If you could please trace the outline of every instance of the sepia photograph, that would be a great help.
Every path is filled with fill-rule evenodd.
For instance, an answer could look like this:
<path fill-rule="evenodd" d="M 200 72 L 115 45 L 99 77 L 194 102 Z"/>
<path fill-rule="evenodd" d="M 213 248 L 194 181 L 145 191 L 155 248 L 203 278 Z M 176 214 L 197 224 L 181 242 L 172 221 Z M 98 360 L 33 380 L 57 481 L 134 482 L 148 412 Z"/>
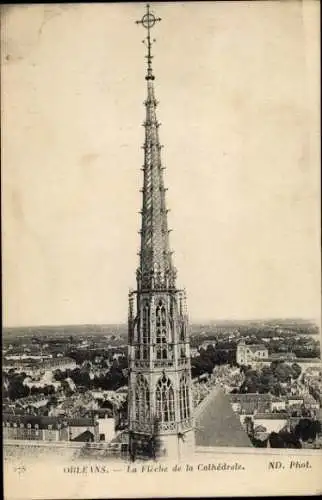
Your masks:
<path fill-rule="evenodd" d="M 2 419 L 5 499 L 45 499 L 272 495 L 321 494 L 322 436 L 321 289 L 319 11 L 318 0 L 251 1 L 90 3 L 2 5 L 1 10 L 1 87 L 3 310 L 2 366 Z"/>

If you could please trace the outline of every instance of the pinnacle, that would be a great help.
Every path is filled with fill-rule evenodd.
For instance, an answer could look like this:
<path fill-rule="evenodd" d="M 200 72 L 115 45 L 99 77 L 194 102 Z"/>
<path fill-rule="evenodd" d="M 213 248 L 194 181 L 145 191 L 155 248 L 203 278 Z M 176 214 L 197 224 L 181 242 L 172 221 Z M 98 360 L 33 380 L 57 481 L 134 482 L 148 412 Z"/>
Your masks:
<path fill-rule="evenodd" d="M 142 276 L 148 276 L 153 275 L 157 276 L 169 274 L 173 276 L 174 270 L 172 264 L 171 253 L 169 247 L 169 233 L 167 217 L 168 210 L 166 206 L 165 194 L 168 189 L 164 187 L 163 174 L 163 169 L 161 159 L 161 150 L 163 146 L 159 143 L 158 127 L 159 123 L 156 116 L 156 100 L 154 97 L 154 90 L 151 82 L 148 82 L 148 96 L 145 102 L 146 114 L 146 118 L 144 122 L 145 132 L 145 140 L 143 146 L 144 151 L 143 180 L 143 188 L 141 189 L 143 200 L 141 214 L 141 231 L 140 272 Z"/>

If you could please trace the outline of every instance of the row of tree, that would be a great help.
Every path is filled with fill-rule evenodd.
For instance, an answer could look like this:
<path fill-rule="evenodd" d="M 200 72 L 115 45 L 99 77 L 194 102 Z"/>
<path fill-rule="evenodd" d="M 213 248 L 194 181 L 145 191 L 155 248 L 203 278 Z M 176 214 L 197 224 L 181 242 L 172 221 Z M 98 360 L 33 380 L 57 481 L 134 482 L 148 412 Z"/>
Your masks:
<path fill-rule="evenodd" d="M 225 342 L 217 345 L 215 349 L 212 345 L 208 345 L 207 349 L 200 349 L 200 356 L 192 358 L 191 364 L 192 376 L 194 378 L 199 376 L 205 373 L 211 374 L 215 366 L 227 364 L 232 365 L 236 365 L 236 351 L 237 347 L 235 342 Z"/>
<path fill-rule="evenodd" d="M 278 396 L 282 395 L 287 393 L 287 389 L 280 384 L 290 383 L 294 380 L 298 379 L 301 373 L 301 368 L 298 364 L 294 363 L 290 365 L 284 362 L 275 361 L 269 366 L 265 366 L 261 369 L 254 369 L 250 367 L 243 366 L 241 369 L 245 374 L 245 378 L 239 390 L 240 393 L 266 393 L 270 392 Z"/>
<path fill-rule="evenodd" d="M 259 447 L 267 447 L 268 443 L 271 448 L 302 448 L 302 443 L 313 442 L 322 430 L 321 421 L 306 418 L 302 418 L 292 430 L 283 429 L 278 432 L 271 432 L 266 440 L 262 440 L 257 437 L 255 432 L 253 422 L 246 422 L 246 430 L 254 446 Z"/>
<path fill-rule="evenodd" d="M 122 364 L 115 363 L 106 373 L 96 376 L 93 378 L 91 377 L 88 369 L 84 368 L 76 368 L 73 370 L 68 370 L 64 371 L 58 370 L 54 372 L 54 376 L 57 381 L 63 381 L 67 378 L 69 378 L 74 382 L 76 386 L 80 386 L 91 389 L 115 390 L 127 384 L 128 380 L 126 372 L 126 369 L 122 368 Z"/>

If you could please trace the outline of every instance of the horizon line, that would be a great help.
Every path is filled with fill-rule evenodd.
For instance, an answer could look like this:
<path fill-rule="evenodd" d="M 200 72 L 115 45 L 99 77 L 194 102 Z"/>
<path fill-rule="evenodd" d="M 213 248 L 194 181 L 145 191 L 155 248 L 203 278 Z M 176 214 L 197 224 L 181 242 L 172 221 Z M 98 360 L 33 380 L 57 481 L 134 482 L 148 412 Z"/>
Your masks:
<path fill-rule="evenodd" d="M 213 323 L 230 322 L 230 323 L 237 322 L 254 322 L 277 321 L 306 321 L 315 323 L 318 327 L 320 322 L 317 318 L 307 317 L 289 317 L 285 316 L 285 317 L 245 318 L 226 318 L 191 320 L 189 322 L 190 325 L 201 325 Z M 75 323 L 44 324 L 14 325 L 3 325 L 2 330 L 10 329 L 27 328 L 38 328 L 73 327 L 78 327 L 95 326 L 99 327 L 110 326 L 126 326 L 128 322 L 124 321 L 125 322 L 97 323 L 93 322 Z"/>

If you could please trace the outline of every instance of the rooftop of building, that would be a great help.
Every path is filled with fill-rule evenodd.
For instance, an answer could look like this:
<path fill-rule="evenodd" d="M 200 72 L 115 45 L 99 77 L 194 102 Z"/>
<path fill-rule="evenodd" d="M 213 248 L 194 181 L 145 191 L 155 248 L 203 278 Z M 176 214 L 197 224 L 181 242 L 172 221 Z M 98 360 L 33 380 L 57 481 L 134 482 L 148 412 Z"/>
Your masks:
<path fill-rule="evenodd" d="M 92 442 L 94 441 L 94 437 L 93 433 L 88 430 L 86 430 L 77 436 L 73 439 L 71 440 L 74 442 Z"/>
<path fill-rule="evenodd" d="M 269 393 L 264 393 L 262 394 L 258 393 L 230 393 L 228 396 L 231 402 L 244 401 L 260 400 L 263 401 L 265 400 L 270 401 L 282 401 L 282 398 L 278 398 Z"/>
<path fill-rule="evenodd" d="M 246 345 L 247 348 L 253 351 L 266 351 L 269 349 L 263 344 L 249 344 L 251 345 Z"/>
<path fill-rule="evenodd" d="M 246 433 L 243 428 L 237 415 L 233 411 L 229 398 L 221 388 L 215 387 L 202 403 L 202 407 L 196 416 L 196 426 L 195 437 L 197 446 L 208 447 L 206 446 L 217 447 L 224 447 L 228 446 L 237 447 L 251 447 L 252 445 Z"/>
<path fill-rule="evenodd" d="M 321 369 L 322 367 L 322 362 L 320 358 L 295 358 L 296 363 L 297 362 L 304 363 L 314 363 L 321 364 Z"/>
<path fill-rule="evenodd" d="M 52 425 L 53 427 L 57 426 L 68 425 L 72 427 L 86 427 L 93 426 L 94 422 L 93 418 L 74 418 L 62 417 L 60 416 L 56 417 L 29 415 L 20 415 L 9 413 L 3 413 L 3 423 L 22 424 L 26 425 L 31 424 L 32 426 L 37 425 L 40 427 L 45 426 Z"/>
<path fill-rule="evenodd" d="M 17 415 L 5 413 L 3 415 L 3 425 L 12 424 L 21 425 L 21 424 L 25 426 L 29 424 L 32 426 L 37 426 L 41 429 L 42 428 L 46 428 L 50 426 L 57 429 L 68 425 L 67 420 L 60 418 L 43 416 L 27 415 Z"/>
<path fill-rule="evenodd" d="M 284 412 L 285 413 L 258 413 L 254 415 L 254 420 L 262 419 L 271 420 L 284 420 L 288 418 L 288 413 Z"/>

